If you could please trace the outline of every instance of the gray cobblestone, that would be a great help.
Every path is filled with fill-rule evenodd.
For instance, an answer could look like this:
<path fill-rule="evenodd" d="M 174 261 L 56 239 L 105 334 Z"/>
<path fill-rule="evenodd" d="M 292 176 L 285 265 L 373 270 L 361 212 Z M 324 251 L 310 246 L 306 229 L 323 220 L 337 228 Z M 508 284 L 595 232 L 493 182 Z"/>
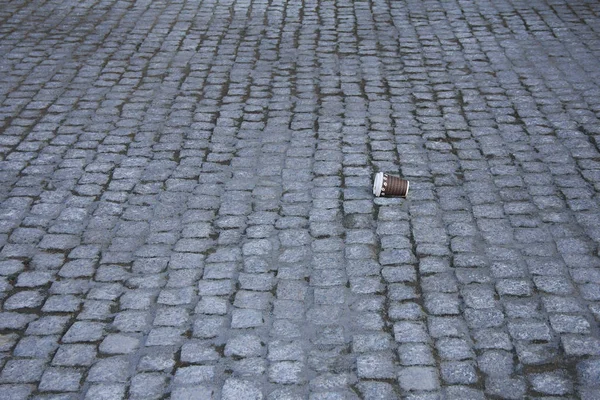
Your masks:
<path fill-rule="evenodd" d="M 15 360 L 8 360 L 0 374 L 0 380 L 4 383 L 29 383 L 39 381 L 44 371 L 44 361 L 41 359 L 19 359 Z"/>
<path fill-rule="evenodd" d="M 33 390 L 33 385 L 2 385 L 2 395 L 4 399 L 19 400 L 26 400 L 29 396 Z"/>
<path fill-rule="evenodd" d="M 51 0 L 44 2 L 7 2 L 0 15 L 0 195 L 1 398 L 72 399 L 170 398 L 175 399 L 442 399 L 598 397 L 595 362 L 598 355 L 599 287 L 599 117 L 597 4 L 582 1 L 482 2 L 418 2 L 286 1 L 142 2 L 123 4 L 110 0 L 89 3 Z M 411 181 L 408 198 L 372 197 L 373 172 L 397 173 Z"/>
<path fill-rule="evenodd" d="M 304 366 L 303 363 L 290 361 L 280 361 L 271 363 L 270 367 L 268 372 L 269 380 L 274 383 L 285 384 L 298 384 L 303 383 L 304 379 L 302 374 Z"/>
<path fill-rule="evenodd" d="M 110 354 L 125 354 L 132 353 L 139 345 L 139 340 L 133 337 L 124 335 L 116 334 L 112 334 L 107 336 L 102 342 L 99 347 L 99 351 L 103 353 Z"/>
<path fill-rule="evenodd" d="M 401 370 L 399 373 L 399 379 L 401 388 L 406 391 L 417 390 L 426 390 L 430 391 L 439 388 L 439 382 L 436 369 L 431 367 L 409 367 Z"/>
<path fill-rule="evenodd" d="M 530 378 L 531 385 L 534 390 L 543 394 L 556 395 L 563 395 L 571 393 L 573 389 L 571 384 L 565 375 L 565 374 L 560 372 L 556 372 L 533 374 Z"/>
<path fill-rule="evenodd" d="M 550 362 L 558 354 L 558 347 L 552 344 L 544 344 L 521 342 L 515 343 L 515 348 L 520 362 L 526 365 L 535 365 Z"/>
<path fill-rule="evenodd" d="M 171 396 L 172 400 L 212 400 L 214 392 L 211 388 L 204 386 L 199 385 L 195 386 L 183 387 L 178 387 L 173 390 Z"/>
<path fill-rule="evenodd" d="M 600 353 L 600 342 L 597 338 L 585 335 L 563 335 L 561 338 L 561 342 L 563 347 L 566 354 L 572 356 L 581 356 L 586 355 L 595 356 Z"/>
<path fill-rule="evenodd" d="M 56 391 L 60 392 L 64 391 L 68 392 L 73 391 L 78 391 L 80 387 L 80 382 L 82 375 L 81 373 L 75 370 L 59 369 L 52 369 L 48 368 L 43 374 L 39 386 L 39 391 Z"/>
<path fill-rule="evenodd" d="M 37 308 L 42 304 L 43 300 L 43 296 L 37 291 L 22 291 L 24 292 L 19 292 L 6 299 L 4 303 L 4 310 L 28 309 Z"/>
<path fill-rule="evenodd" d="M 70 345 L 61 345 L 56 352 L 52 361 L 52 365 L 61 366 L 90 366 L 95 360 L 96 354 L 97 354 L 95 345 L 79 344 L 74 344 Z"/>
<path fill-rule="evenodd" d="M 241 357 L 247 357 L 260 356 L 262 353 L 263 345 L 259 337 L 255 335 L 241 335 L 228 341 L 225 347 L 225 356 L 231 356 L 233 355 Z"/>
<path fill-rule="evenodd" d="M 478 379 L 473 362 L 464 361 L 449 361 L 441 363 L 441 376 L 445 383 L 452 384 L 460 384 L 467 385 L 476 383 Z"/>
<path fill-rule="evenodd" d="M 55 351 L 58 346 L 58 336 L 26 336 L 21 339 L 13 350 L 13 354 L 18 357 L 40 358 L 41 359 L 49 357 Z"/>
<path fill-rule="evenodd" d="M 487 379 L 485 384 L 487 394 L 498 396 L 508 399 L 521 399 L 525 394 L 526 388 L 526 384 L 523 379 L 515 378 L 500 377 L 496 378 L 491 378 Z"/>
<path fill-rule="evenodd" d="M 88 375 L 87 380 L 91 382 L 126 382 L 129 374 L 128 372 L 129 364 L 125 358 L 117 357 L 111 357 L 98 360 L 91 368 Z"/>
<path fill-rule="evenodd" d="M 93 342 L 98 340 L 102 338 L 104 328 L 104 324 L 95 322 L 75 322 L 69 329 L 65 334 L 62 339 L 62 343 L 87 342 Z"/>
<path fill-rule="evenodd" d="M 139 374 L 133 377 L 131 382 L 130 393 L 131 398 L 146 398 L 144 399 L 159 398 L 163 396 L 166 384 L 166 377 L 159 374 Z"/>
<path fill-rule="evenodd" d="M 245 377 L 247 378 L 265 376 L 267 369 L 267 361 L 262 358 L 255 357 L 253 358 L 246 358 L 239 360 L 234 361 L 232 365 L 232 369 L 235 374 L 240 377 Z"/>
<path fill-rule="evenodd" d="M 242 380 L 230 378 L 225 383 L 223 388 L 222 397 L 225 400 L 233 400 L 237 398 L 243 398 L 255 400 L 260 400 L 264 399 L 264 395 L 261 391 L 254 383 Z"/>
<path fill-rule="evenodd" d="M 175 373 L 174 382 L 176 384 L 193 384 L 204 383 L 208 382 L 212 380 L 214 376 L 214 367 L 210 366 L 191 366 L 187 367 L 178 368 Z"/>
<path fill-rule="evenodd" d="M 477 389 L 469 388 L 471 387 L 456 385 L 458 386 L 450 386 L 445 389 L 445 394 L 448 399 L 467 399 L 480 400 L 485 399 L 484 393 Z"/>
<path fill-rule="evenodd" d="M 126 386 L 122 384 L 94 384 L 87 390 L 85 399 L 88 400 L 96 399 L 109 400 L 113 400 L 121 399 L 125 398 L 125 394 Z"/>

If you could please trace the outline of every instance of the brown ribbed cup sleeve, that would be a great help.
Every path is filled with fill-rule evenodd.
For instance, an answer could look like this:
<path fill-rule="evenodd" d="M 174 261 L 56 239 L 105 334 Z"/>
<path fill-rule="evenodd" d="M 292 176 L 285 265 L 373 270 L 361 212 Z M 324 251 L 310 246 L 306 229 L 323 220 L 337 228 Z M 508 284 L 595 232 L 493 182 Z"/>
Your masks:
<path fill-rule="evenodd" d="M 384 186 L 385 196 L 399 196 L 404 197 L 407 195 L 408 185 L 408 181 L 395 176 L 387 175 L 387 173 L 384 177 L 385 188 Z"/>

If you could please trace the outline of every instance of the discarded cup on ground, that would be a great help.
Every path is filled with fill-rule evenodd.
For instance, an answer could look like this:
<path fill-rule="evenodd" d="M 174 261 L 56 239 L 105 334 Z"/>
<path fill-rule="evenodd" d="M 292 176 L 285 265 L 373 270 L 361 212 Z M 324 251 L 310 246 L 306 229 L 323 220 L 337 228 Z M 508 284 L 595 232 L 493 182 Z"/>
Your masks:
<path fill-rule="evenodd" d="M 378 197 L 390 197 L 395 196 L 406 197 L 409 189 L 410 182 L 397 176 L 387 174 L 387 173 L 380 172 L 375 175 L 373 187 L 373 194 Z"/>

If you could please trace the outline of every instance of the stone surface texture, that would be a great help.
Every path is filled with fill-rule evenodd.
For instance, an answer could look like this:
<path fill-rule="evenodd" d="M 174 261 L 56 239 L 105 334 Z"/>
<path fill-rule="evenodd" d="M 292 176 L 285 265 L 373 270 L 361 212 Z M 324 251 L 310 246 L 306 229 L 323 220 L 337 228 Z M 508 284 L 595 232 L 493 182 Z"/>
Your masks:
<path fill-rule="evenodd" d="M 481 1 L 443 0 L 14 0 L 0 4 L 0 397 L 7 399 L 445 399 L 600 398 L 600 2 L 584 0 Z M 372 197 L 372 177 L 379 171 L 402 176 L 411 182 L 407 199 Z"/>

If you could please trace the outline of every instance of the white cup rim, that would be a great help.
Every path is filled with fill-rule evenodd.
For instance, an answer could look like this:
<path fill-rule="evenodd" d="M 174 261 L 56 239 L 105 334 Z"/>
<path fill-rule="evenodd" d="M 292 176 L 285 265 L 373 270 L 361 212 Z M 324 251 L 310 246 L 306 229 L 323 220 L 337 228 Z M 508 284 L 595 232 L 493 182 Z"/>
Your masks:
<path fill-rule="evenodd" d="M 382 194 L 381 193 L 383 182 L 383 172 L 378 172 L 375 176 L 374 180 L 373 189 L 373 194 L 378 197 Z"/>

